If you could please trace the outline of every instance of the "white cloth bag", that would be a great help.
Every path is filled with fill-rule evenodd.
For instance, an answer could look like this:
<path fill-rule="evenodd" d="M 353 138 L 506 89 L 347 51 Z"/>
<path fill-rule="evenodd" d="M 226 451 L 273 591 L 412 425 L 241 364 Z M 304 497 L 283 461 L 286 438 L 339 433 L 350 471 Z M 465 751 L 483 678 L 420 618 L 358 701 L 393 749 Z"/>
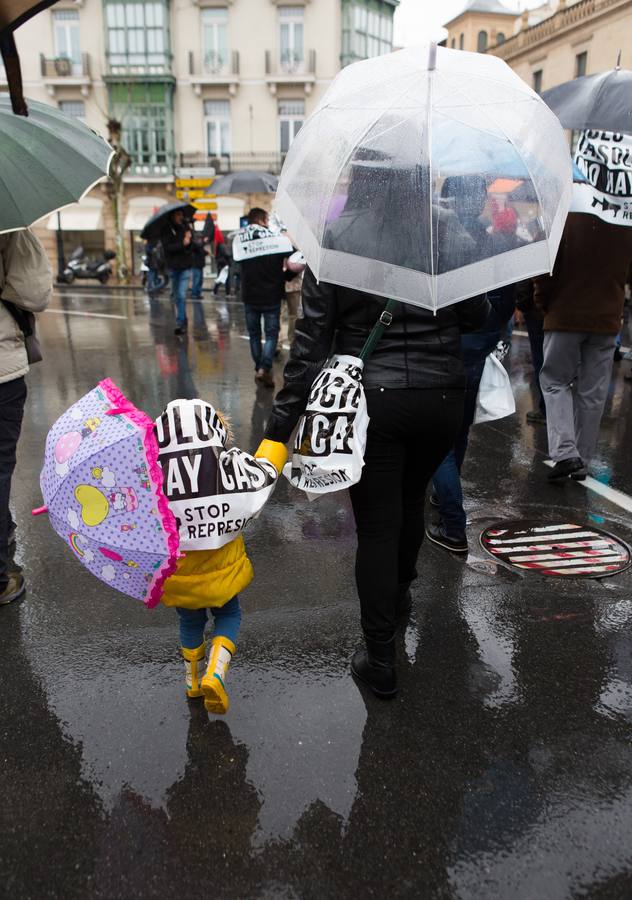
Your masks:
<path fill-rule="evenodd" d="M 498 358 L 496 349 L 487 356 L 478 392 L 474 420 L 474 424 L 491 421 L 505 417 L 515 412 L 515 402 L 508 373 Z"/>
<path fill-rule="evenodd" d="M 338 354 L 328 361 L 312 385 L 305 413 L 299 423 L 292 457 L 284 469 L 284 475 L 294 486 L 304 491 L 311 501 L 322 494 L 346 489 L 361 479 L 369 418 L 362 380 L 363 362 L 358 357 Z"/>
<path fill-rule="evenodd" d="M 226 265 L 222 267 L 215 280 L 215 284 L 225 285 L 227 281 L 229 273 L 229 266 Z"/>

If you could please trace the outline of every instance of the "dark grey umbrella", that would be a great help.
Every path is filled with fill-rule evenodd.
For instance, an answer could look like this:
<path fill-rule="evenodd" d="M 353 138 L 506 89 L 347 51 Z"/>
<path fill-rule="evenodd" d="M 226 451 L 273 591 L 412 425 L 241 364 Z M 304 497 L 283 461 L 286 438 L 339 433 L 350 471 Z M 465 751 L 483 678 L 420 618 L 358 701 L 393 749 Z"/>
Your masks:
<path fill-rule="evenodd" d="M 617 68 L 603 73 L 580 77 L 550 89 L 542 94 L 542 98 L 558 117 L 564 127 L 577 130 L 594 129 L 622 133 L 632 133 L 632 71 Z"/>
<path fill-rule="evenodd" d="M 172 213 L 178 210 L 182 210 L 187 218 L 192 218 L 197 210 L 191 204 L 181 201 L 176 201 L 162 205 L 148 220 L 141 233 L 141 238 L 145 240 L 158 240 L 164 227 L 167 217 Z"/>
<path fill-rule="evenodd" d="M 275 193 L 277 188 L 279 179 L 270 173 L 245 170 L 220 177 L 213 183 L 212 192 L 219 195 L 234 194 L 267 193 Z"/>

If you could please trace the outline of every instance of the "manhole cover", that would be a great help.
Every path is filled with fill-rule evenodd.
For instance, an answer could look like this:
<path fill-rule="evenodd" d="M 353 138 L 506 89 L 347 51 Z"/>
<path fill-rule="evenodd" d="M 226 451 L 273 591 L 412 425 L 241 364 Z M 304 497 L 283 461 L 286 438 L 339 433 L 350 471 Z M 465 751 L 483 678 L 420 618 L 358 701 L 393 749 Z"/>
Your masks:
<path fill-rule="evenodd" d="M 625 570 L 631 563 L 631 551 L 626 543 L 601 529 L 574 523 L 544 524 L 534 521 L 512 521 L 495 523 L 480 534 L 481 547 L 494 557 L 515 567 L 551 576 L 580 577 L 607 577 Z"/>

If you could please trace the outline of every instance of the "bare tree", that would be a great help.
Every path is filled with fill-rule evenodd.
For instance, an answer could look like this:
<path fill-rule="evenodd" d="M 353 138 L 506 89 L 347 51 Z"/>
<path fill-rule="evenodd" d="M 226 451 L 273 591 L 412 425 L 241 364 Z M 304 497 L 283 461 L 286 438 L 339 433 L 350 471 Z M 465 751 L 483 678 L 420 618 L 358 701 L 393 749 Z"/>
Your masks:
<path fill-rule="evenodd" d="M 113 118 L 109 118 L 107 123 L 108 133 L 108 140 L 114 151 L 114 155 L 110 165 L 108 192 L 112 207 L 114 222 L 118 281 L 123 284 L 129 283 L 129 270 L 127 258 L 127 251 L 122 217 L 123 203 L 123 178 L 133 161 L 121 143 L 121 123 Z"/>

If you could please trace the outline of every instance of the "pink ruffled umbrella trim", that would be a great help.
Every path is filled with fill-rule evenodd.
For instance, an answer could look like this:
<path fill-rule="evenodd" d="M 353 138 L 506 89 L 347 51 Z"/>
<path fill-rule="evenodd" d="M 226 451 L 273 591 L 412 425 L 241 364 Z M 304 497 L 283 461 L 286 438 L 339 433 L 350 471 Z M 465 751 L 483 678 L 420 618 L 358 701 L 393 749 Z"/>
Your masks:
<path fill-rule="evenodd" d="M 179 534 L 175 518 L 170 508 L 162 487 L 163 475 L 158 459 L 158 446 L 154 431 L 154 423 L 152 419 L 132 404 L 118 388 L 111 379 L 104 379 L 98 385 L 113 406 L 112 414 L 120 413 L 129 419 L 141 433 L 152 486 L 162 524 L 167 536 L 167 544 L 169 552 L 169 559 L 155 574 L 144 602 L 149 609 L 155 607 L 161 600 L 165 581 L 175 572 L 179 555 Z"/>

